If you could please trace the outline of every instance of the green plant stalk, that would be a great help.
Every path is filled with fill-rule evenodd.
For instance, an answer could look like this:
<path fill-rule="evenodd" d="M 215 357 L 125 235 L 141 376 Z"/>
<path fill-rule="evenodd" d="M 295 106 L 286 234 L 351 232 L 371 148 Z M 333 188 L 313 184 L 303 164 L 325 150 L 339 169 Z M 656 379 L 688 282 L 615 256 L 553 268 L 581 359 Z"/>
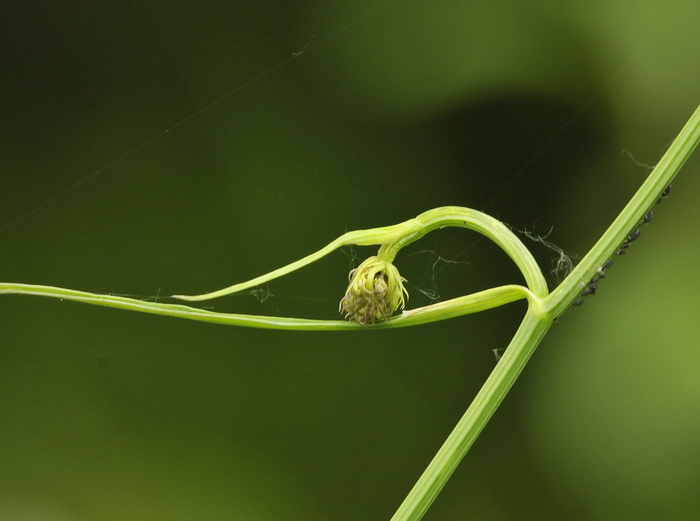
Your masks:
<path fill-rule="evenodd" d="M 391 521 L 418 521 L 422 518 L 506 395 L 536 348 L 552 324 L 554 319 L 562 314 L 578 296 L 585 285 L 605 261 L 614 255 L 622 242 L 636 227 L 673 179 L 700 141 L 700 107 L 698 107 L 647 179 L 607 230 L 565 280 L 551 293 L 539 301 L 531 301 L 525 317 L 505 353 L 488 378 L 465 413 L 396 512 Z"/>
<path fill-rule="evenodd" d="M 391 521 L 420 520 L 438 495 L 505 397 L 543 337 L 552 325 L 552 320 L 531 305 L 517 331 L 504 354 L 458 423 L 391 519 Z"/>
<path fill-rule="evenodd" d="M 379 255 L 390 261 L 403 246 L 418 239 L 430 231 L 445 226 L 458 226 L 472 229 L 496 242 L 514 261 L 522 272 L 528 286 L 506 285 L 408 311 L 384 321 L 366 325 L 336 320 L 317 320 L 220 313 L 180 305 L 152 302 L 41 285 L 0 283 L 0 294 L 36 295 L 116 308 L 231 325 L 294 330 L 368 330 L 417 325 L 493 308 L 520 299 L 528 299 L 528 311 L 505 353 L 461 420 L 393 517 L 391 521 L 416 521 L 421 519 L 470 447 L 500 404 L 552 323 L 570 306 L 597 271 L 636 227 L 673 179 L 700 140 L 700 108 L 699 106 L 649 177 L 600 239 L 572 272 L 552 293 L 548 294 L 544 278 L 528 250 L 502 223 L 477 211 L 458 207 L 445 207 L 428 211 L 414 219 L 392 226 L 346 233 L 317 252 L 277 270 L 243 283 L 202 295 L 175 297 L 185 300 L 198 301 L 225 295 L 246 289 L 284 275 L 311 263 L 346 244 L 381 245 Z"/>
<path fill-rule="evenodd" d="M 393 226 L 348 232 L 311 255 L 261 276 L 223 289 L 201 295 L 190 296 L 178 295 L 172 298 L 191 301 L 208 300 L 244 290 L 287 274 L 318 260 L 339 247 L 350 244 L 363 246 L 381 244 L 378 254 L 392 261 L 398 250 L 433 230 L 448 226 L 462 227 L 476 231 L 490 238 L 507 253 L 521 270 L 530 289 L 517 285 L 508 285 L 486 290 L 404 312 L 385 321 L 365 325 L 339 320 L 314 320 L 298 318 L 221 313 L 175 304 L 161 303 L 42 285 L 11 283 L 0 283 L 0 294 L 17 294 L 49 297 L 101 306 L 222 324 L 259 328 L 297 330 L 345 330 L 402 327 L 427 323 L 485 310 L 524 298 L 530 299 L 541 298 L 547 294 L 546 282 L 533 257 L 519 239 L 502 223 L 494 218 L 472 209 L 459 207 L 444 207 L 427 211 L 415 218 Z"/>
<path fill-rule="evenodd" d="M 583 287 L 592 277 L 600 266 L 613 256 L 623 241 L 639 224 L 647 213 L 655 204 L 663 192 L 671 183 L 700 141 L 700 107 L 698 107 L 681 130 L 678 135 L 645 181 L 605 232 L 564 281 L 545 298 L 544 308 L 555 317 L 559 316 L 569 307 Z"/>
<path fill-rule="evenodd" d="M 105 307 L 219 324 L 266 329 L 309 331 L 335 331 L 339 330 L 362 331 L 420 325 L 490 309 L 523 299 L 531 300 L 536 298 L 528 289 L 518 285 L 507 285 L 489 289 L 422 307 L 406 311 L 385 321 L 367 325 L 363 325 L 345 320 L 321 320 L 214 312 L 183 305 L 141 301 L 133 298 L 100 294 L 51 286 L 15 283 L 0 283 L 0 294 L 39 296 L 84 303 Z"/>
<path fill-rule="evenodd" d="M 520 269 L 531 291 L 540 296 L 547 295 L 547 287 L 545 279 L 531 254 L 518 238 L 501 222 L 481 212 L 469 208 L 459 207 L 440 207 L 425 212 L 414 218 L 399 224 L 385 227 L 347 232 L 319 250 L 301 259 L 256 278 L 215 291 L 200 295 L 173 295 L 173 298 L 189 301 L 204 301 L 236 293 L 254 287 L 290 273 L 314 262 L 343 246 L 353 245 L 362 246 L 381 245 L 378 255 L 389 262 L 393 260 L 399 250 L 434 230 L 445 227 L 461 227 L 476 231 L 492 240 L 507 253 Z"/>

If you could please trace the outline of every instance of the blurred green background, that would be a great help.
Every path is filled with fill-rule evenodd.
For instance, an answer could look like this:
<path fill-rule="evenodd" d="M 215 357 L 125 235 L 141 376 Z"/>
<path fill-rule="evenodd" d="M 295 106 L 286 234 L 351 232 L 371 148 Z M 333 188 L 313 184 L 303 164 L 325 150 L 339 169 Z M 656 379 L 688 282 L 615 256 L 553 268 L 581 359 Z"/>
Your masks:
<path fill-rule="evenodd" d="M 695 0 L 634 2 L 472 1 L 235 2 L 206 1 L 169 3 L 8 1 L 0 7 L 0 148 L 3 194 L 0 210 L 1 278 L 6 281 L 50 284 L 93 291 L 143 296 L 206 292 L 262 273 L 313 251 L 346 230 L 392 224 L 439 205 L 462 205 L 484 210 L 520 230 L 544 234 L 568 253 L 584 255 L 641 182 L 700 100 L 700 8 Z M 382 520 L 390 517 L 495 365 L 492 349 L 505 346 L 524 312 L 521 304 L 415 329 L 368 333 L 296 333 L 235 329 L 25 297 L 0 298 L 0 520 Z M 700 319 L 697 227 L 700 159 L 690 160 L 644 234 L 612 268 L 597 295 L 563 317 L 545 340 L 516 385 L 425 519 L 546 520 L 691 519 L 700 511 Z M 396 263 L 409 281 L 410 307 L 520 279 L 502 252 L 465 231 L 440 231 L 402 252 Z M 350 248 L 256 292 L 210 303 L 216 310 L 291 316 L 334 318 L 352 265 L 374 251 Z M 547 272 L 556 254 L 531 242 L 531 246 Z"/>

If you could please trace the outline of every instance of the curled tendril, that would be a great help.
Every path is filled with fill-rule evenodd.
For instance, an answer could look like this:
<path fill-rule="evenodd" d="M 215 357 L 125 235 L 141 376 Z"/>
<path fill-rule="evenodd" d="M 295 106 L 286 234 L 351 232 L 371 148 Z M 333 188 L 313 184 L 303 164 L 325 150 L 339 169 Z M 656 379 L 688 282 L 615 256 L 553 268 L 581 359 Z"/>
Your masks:
<path fill-rule="evenodd" d="M 390 262 L 383 260 L 376 256 L 371 256 L 349 273 L 349 284 L 344 297 L 340 301 L 340 312 L 344 314 L 345 318 L 363 324 L 369 324 L 385 320 L 398 310 L 404 308 L 408 294 L 403 284 L 404 280 L 395 266 Z"/>

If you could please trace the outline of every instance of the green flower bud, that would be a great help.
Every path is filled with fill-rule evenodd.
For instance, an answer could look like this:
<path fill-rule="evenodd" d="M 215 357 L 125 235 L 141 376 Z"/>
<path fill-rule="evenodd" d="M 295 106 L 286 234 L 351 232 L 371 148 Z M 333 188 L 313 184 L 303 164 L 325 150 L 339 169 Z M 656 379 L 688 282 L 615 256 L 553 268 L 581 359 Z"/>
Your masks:
<path fill-rule="evenodd" d="M 377 255 L 367 259 L 356 268 L 351 271 L 349 275 L 350 282 L 345 295 L 340 303 L 340 312 L 344 314 L 346 319 L 353 320 L 361 324 L 370 324 L 388 319 L 397 309 L 403 309 L 408 295 L 403 285 L 404 280 L 397 269 L 392 263 L 382 260 Z"/>

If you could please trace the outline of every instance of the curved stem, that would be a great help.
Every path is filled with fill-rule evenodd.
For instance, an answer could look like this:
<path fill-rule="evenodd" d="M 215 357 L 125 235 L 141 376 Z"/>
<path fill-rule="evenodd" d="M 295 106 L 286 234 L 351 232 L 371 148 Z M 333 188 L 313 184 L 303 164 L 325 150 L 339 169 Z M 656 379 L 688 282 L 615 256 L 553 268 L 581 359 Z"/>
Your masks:
<path fill-rule="evenodd" d="M 420 224 L 412 219 L 396 225 L 365 230 L 357 230 L 345 233 L 322 248 L 311 254 L 287 265 L 250 280 L 232 285 L 222 289 L 199 295 L 172 295 L 172 298 L 189 301 L 201 301 L 213 299 L 232 294 L 251 288 L 288 274 L 319 260 L 334 251 L 344 246 L 352 245 L 365 246 L 377 245 L 398 240 L 404 236 L 412 234 L 419 230 Z"/>
<path fill-rule="evenodd" d="M 320 259 L 338 248 L 348 245 L 382 245 L 377 256 L 391 263 L 398 251 L 405 246 L 419 239 L 433 230 L 444 227 L 460 227 L 473 230 L 492 240 L 508 254 L 522 272 L 529 288 L 536 296 L 542 297 L 548 293 L 545 279 L 531 254 L 518 238 L 501 222 L 479 211 L 464 207 L 448 206 L 427 211 L 413 219 L 392 226 L 348 232 L 317 251 L 297 261 L 253 279 L 202 295 L 173 295 L 173 298 L 190 301 L 202 301 L 216 298 L 242 291 L 290 273 Z"/>
<path fill-rule="evenodd" d="M 521 271 L 530 290 L 538 297 L 544 297 L 548 291 L 546 282 L 539 267 L 529 251 L 515 234 L 500 221 L 482 212 L 465 207 L 451 206 L 444 206 L 427 211 L 417 216 L 414 220 L 421 224 L 420 228 L 413 232 L 402 237 L 398 241 L 383 244 L 379 251 L 378 256 L 391 263 L 399 250 L 434 230 L 446 227 L 457 227 L 469 229 L 481 234 L 493 241 L 513 260 Z"/>
<path fill-rule="evenodd" d="M 544 297 L 548 292 L 547 283 L 538 265 L 530 252 L 513 232 L 500 221 L 482 212 L 464 207 L 444 207 L 427 211 L 415 218 L 430 230 L 449 226 L 462 227 L 478 232 L 491 240 L 507 253 L 521 271 L 526 281 L 528 288 L 538 297 Z"/>

